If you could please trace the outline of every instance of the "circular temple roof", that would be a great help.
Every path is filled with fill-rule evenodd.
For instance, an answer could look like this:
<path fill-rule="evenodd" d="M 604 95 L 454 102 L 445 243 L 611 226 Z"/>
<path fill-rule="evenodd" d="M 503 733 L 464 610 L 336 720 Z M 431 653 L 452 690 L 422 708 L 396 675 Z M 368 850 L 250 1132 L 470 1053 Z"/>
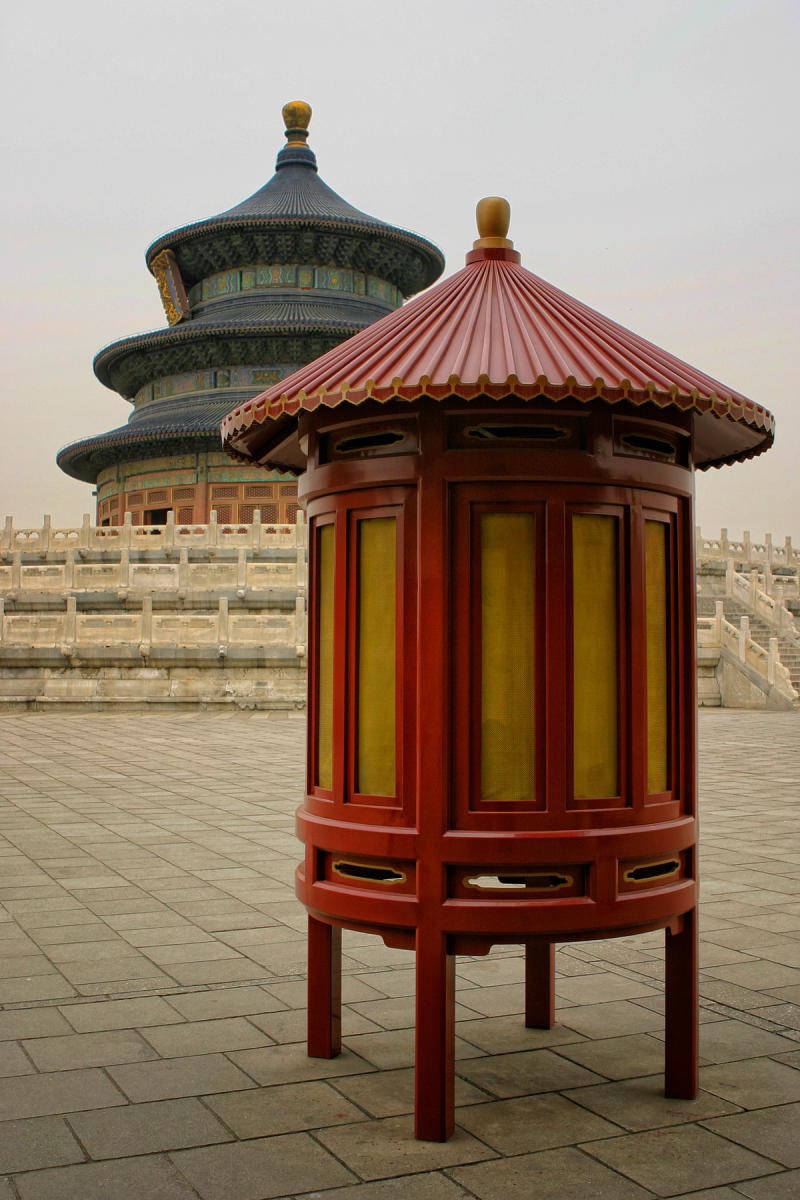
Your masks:
<path fill-rule="evenodd" d="M 146 251 L 148 267 L 165 248 L 174 252 L 188 286 L 210 272 L 249 261 L 292 261 L 292 257 L 277 258 L 276 236 L 281 235 L 280 253 L 294 255 L 316 253 L 320 263 L 370 270 L 394 283 L 406 297 L 434 283 L 444 268 L 444 259 L 437 247 L 418 235 L 389 224 L 353 207 L 319 178 L 315 153 L 306 145 L 311 108 L 302 101 L 283 106 L 287 143 L 277 156 L 275 173 L 265 185 L 239 204 L 215 216 L 174 230 L 157 239 Z"/>
<path fill-rule="evenodd" d="M 159 254 L 175 261 L 178 283 L 186 292 L 195 287 L 175 323 L 155 331 L 120 339 L 98 352 L 94 362 L 95 375 L 105 385 L 129 399 L 152 380 L 227 366 L 307 362 L 383 316 L 394 302 L 379 295 L 330 290 L 325 284 L 258 287 L 207 297 L 196 285 L 215 273 L 267 264 L 293 264 L 350 271 L 387 282 L 407 297 L 437 280 L 445 264 L 441 252 L 426 239 L 386 223 L 351 206 L 319 178 L 315 154 L 306 144 L 311 110 L 305 102 L 292 102 L 283 107 L 287 144 L 278 152 L 275 175 L 251 197 L 221 214 L 165 234 L 150 246 L 145 257 L 152 272 Z M 181 441 L 218 448 L 219 421 L 232 404 L 252 396 L 252 390 L 220 396 L 175 397 L 160 404 L 135 408 L 127 425 L 65 446 L 56 457 L 60 468 L 73 477 L 93 483 L 104 466 L 126 459 L 181 452 Z"/>

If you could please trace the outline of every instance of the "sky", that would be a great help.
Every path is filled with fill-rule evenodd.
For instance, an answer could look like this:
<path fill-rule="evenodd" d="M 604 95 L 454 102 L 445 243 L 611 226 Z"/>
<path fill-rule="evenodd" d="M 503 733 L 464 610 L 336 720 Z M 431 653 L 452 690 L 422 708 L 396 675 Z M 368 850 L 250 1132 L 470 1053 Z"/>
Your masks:
<path fill-rule="evenodd" d="M 513 208 L 510 235 L 530 270 L 770 409 L 777 419 L 776 447 L 753 462 L 698 475 L 697 520 L 705 534 L 800 536 L 800 401 L 797 396 L 800 175 L 796 129 L 800 107 L 800 6 L 796 0 L 401 0 L 134 0 L 44 0 L 5 6 L 1 20 L 4 184 L 0 196 L 4 270 L 0 515 L 11 514 L 16 525 L 76 524 L 95 507 L 90 487 L 63 476 L 54 460 L 60 446 L 126 422 L 129 404 L 94 379 L 91 359 L 109 341 L 165 325 L 157 288 L 144 263 L 144 250 L 158 235 L 232 207 L 267 182 L 283 140 L 282 104 L 304 99 L 314 108 L 309 139 L 325 181 L 359 209 L 422 234 L 443 248 L 447 275 L 460 268 L 475 237 L 474 204 L 483 195 L 505 195 Z"/>

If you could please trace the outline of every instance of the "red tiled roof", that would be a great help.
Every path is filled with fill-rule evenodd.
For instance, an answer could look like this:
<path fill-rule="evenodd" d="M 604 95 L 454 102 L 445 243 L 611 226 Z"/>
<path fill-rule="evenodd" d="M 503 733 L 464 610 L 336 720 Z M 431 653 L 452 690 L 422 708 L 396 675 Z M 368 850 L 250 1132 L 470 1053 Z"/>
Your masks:
<path fill-rule="evenodd" d="M 228 414 L 222 424 L 223 441 L 232 454 L 248 457 L 248 429 L 280 418 L 282 428 L 303 409 L 378 401 L 477 396 L 564 399 L 567 395 L 586 401 L 598 398 L 612 404 L 622 401 L 691 410 L 697 414 L 695 447 L 697 466 L 710 466 L 752 457 L 772 445 L 775 421 L 765 408 L 595 311 L 523 268 L 514 250 L 482 248 L 471 251 L 462 270 Z"/>

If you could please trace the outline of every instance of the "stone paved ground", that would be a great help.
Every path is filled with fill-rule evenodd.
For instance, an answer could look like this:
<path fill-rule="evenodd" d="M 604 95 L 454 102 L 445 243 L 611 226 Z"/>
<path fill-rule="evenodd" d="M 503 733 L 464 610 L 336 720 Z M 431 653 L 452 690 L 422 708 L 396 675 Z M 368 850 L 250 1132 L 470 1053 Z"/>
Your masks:
<path fill-rule="evenodd" d="M 0 717 L 0 1129 L 0 1200 L 261 1200 L 268 1197 L 325 1197 L 329 1200 L 507 1200 L 640 1199 L 690 1195 L 702 1200 L 787 1200 L 800 1194 L 800 714 L 701 713 L 703 822 L 702 1093 L 694 1104 L 662 1097 L 661 937 L 653 935 L 559 949 L 558 1025 L 547 1033 L 522 1028 L 522 960 L 514 947 L 459 964 L 457 1135 L 445 1146 L 412 1139 L 412 958 L 368 936 L 345 935 L 345 1053 L 332 1063 L 307 1059 L 304 1050 L 304 916 L 290 889 L 296 857 L 292 813 L 302 788 L 303 721 L 262 715 L 20 715 Z"/>

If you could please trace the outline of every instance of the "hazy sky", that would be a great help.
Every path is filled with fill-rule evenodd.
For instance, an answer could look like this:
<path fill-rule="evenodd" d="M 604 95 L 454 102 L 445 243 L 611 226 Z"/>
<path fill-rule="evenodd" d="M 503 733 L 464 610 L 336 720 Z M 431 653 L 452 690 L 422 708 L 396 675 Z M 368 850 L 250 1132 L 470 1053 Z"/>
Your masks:
<path fill-rule="evenodd" d="M 460 268 L 474 237 L 474 204 L 483 194 L 505 194 L 512 205 L 511 234 L 529 269 L 769 408 L 777 418 L 776 448 L 753 463 L 698 476 L 698 521 L 706 532 L 791 534 L 800 544 L 800 403 L 798 399 L 798 152 L 800 8 L 796 0 L 399 0 L 223 0 L 46 0 L 5 6 L 2 19 L 4 304 L 3 435 L 0 450 L 0 510 L 20 525 L 38 524 L 46 511 L 58 525 L 75 523 L 94 506 L 90 487 L 64 477 L 54 463 L 60 445 L 123 424 L 130 406 L 95 380 L 90 367 L 96 350 L 119 337 L 165 325 L 158 293 L 142 257 L 149 242 L 172 228 L 220 212 L 250 195 L 271 176 L 282 137 L 281 105 L 304 98 L 314 107 L 310 138 L 323 178 L 355 206 L 427 236 L 445 251 L 448 274 Z"/>

